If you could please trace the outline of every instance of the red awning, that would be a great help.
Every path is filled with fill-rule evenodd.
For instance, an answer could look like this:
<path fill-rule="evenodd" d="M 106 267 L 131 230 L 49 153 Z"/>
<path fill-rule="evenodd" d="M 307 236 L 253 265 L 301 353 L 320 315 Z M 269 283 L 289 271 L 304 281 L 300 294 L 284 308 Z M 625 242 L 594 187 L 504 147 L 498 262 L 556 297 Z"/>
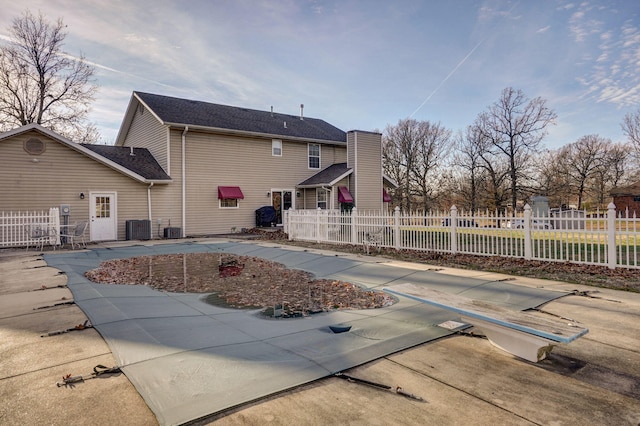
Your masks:
<path fill-rule="evenodd" d="M 240 187 L 235 186 L 218 186 L 218 199 L 245 199 Z"/>
<path fill-rule="evenodd" d="M 384 188 L 383 189 L 383 202 L 391 202 L 391 198 L 390 196 Z"/>
<path fill-rule="evenodd" d="M 349 191 L 347 187 L 341 186 L 339 187 L 338 188 L 338 201 L 341 203 L 353 203 L 353 198 Z"/>

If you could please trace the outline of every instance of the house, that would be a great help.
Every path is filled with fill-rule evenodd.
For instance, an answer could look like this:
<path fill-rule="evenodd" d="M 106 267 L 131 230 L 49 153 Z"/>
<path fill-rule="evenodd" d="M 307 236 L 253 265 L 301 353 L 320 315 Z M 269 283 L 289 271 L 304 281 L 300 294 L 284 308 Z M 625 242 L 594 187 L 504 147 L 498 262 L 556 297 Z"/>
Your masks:
<path fill-rule="evenodd" d="M 614 188 L 610 191 L 610 195 L 618 213 L 624 214 L 628 211 L 630 216 L 636 214 L 640 214 L 640 182 L 637 182 L 631 185 L 623 187 Z"/>
<path fill-rule="evenodd" d="M 150 238 L 162 236 L 164 228 L 178 229 L 180 236 L 214 235 L 256 226 L 256 209 L 265 206 L 274 206 L 279 224 L 286 209 L 335 209 L 354 206 L 360 209 L 381 211 L 389 200 L 383 186 L 394 187 L 393 183 L 382 174 L 381 134 L 356 130 L 345 132 L 322 120 L 303 116 L 302 105 L 299 115 L 280 114 L 273 111 L 262 111 L 139 92 L 133 92 L 114 146 L 75 144 L 37 125 L 29 125 L 0 135 L 1 177 L 4 181 L 0 202 L 0 210 L 44 209 L 61 204 L 70 204 L 72 220 L 90 219 L 90 237 L 92 241 L 126 239 L 129 221 L 145 220 L 150 224 Z"/>
<path fill-rule="evenodd" d="M 173 182 L 147 149 L 139 148 L 107 147 L 74 143 L 55 133 L 36 124 L 30 124 L 10 131 L 0 134 L 0 211 L 39 211 L 65 204 L 70 207 L 67 220 L 71 223 L 90 219 L 89 238 L 94 241 L 125 239 L 124 217 L 147 217 L 150 189 L 155 186 L 162 186 Z"/>

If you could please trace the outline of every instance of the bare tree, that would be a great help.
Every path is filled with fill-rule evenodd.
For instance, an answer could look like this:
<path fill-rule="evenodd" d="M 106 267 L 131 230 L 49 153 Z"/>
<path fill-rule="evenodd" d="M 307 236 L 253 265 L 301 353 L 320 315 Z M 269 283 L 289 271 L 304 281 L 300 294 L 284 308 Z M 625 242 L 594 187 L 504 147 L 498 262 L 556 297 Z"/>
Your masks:
<path fill-rule="evenodd" d="M 396 126 L 387 125 L 383 137 L 383 166 L 386 174 L 397 182 L 399 186 L 397 192 L 400 206 L 407 211 L 411 211 L 412 203 L 410 171 L 416 158 L 415 129 L 410 120 L 400 120 Z"/>
<path fill-rule="evenodd" d="M 460 133 L 457 137 L 455 143 L 456 152 L 453 159 L 453 164 L 463 171 L 462 175 L 463 182 L 460 182 L 460 186 L 459 190 L 465 194 L 468 201 L 468 207 L 473 213 L 479 208 L 479 197 L 480 183 L 482 171 L 482 154 L 484 149 L 481 138 L 477 129 L 473 126 L 467 126 L 466 130 L 464 134 Z"/>
<path fill-rule="evenodd" d="M 451 131 L 445 128 L 439 123 L 432 123 L 428 121 L 417 122 L 416 158 L 410 171 L 410 177 L 416 194 L 422 201 L 422 207 L 425 212 L 431 208 L 435 193 L 441 185 L 441 174 L 436 172 L 442 169 L 446 158 L 449 153 L 452 146 L 451 135 Z"/>
<path fill-rule="evenodd" d="M 640 158 L 640 108 L 635 113 L 629 113 L 625 115 L 623 122 L 621 126 L 623 131 L 627 136 L 629 141 L 633 147 L 636 155 L 636 157 Z"/>
<path fill-rule="evenodd" d="M 488 111 L 481 113 L 476 120 L 475 125 L 483 138 L 491 143 L 491 150 L 495 156 L 503 157 L 507 162 L 509 169 L 511 203 L 514 209 L 516 208 L 520 181 L 525 175 L 525 169 L 532 166 L 530 159 L 531 155 L 538 153 L 541 142 L 546 133 L 547 126 L 554 123 L 556 116 L 555 112 L 546 106 L 546 101 L 540 97 L 529 100 L 523 92 L 509 87 L 504 89 L 499 100 L 491 106 Z"/>
<path fill-rule="evenodd" d="M 595 201 L 600 207 L 605 208 L 607 203 L 607 196 L 609 191 L 620 184 L 623 180 L 628 178 L 628 168 L 630 157 L 631 148 L 629 144 L 612 143 L 610 140 L 606 140 L 602 157 L 602 165 L 595 170 L 592 185 L 592 191 L 595 197 Z"/>
<path fill-rule="evenodd" d="M 0 47 L 0 130 L 8 130 L 14 127 L 34 123 L 39 124 L 75 141 L 82 142 L 94 142 L 98 137 L 96 127 L 87 121 L 87 116 L 97 88 L 93 81 L 94 68 L 86 62 L 84 56 L 74 58 L 62 50 L 64 40 L 67 34 L 62 19 L 58 19 L 54 24 L 50 23 L 40 13 L 37 17 L 27 10 L 21 17 L 14 19 L 10 28 L 11 42 Z"/>
<path fill-rule="evenodd" d="M 612 142 L 597 135 L 588 135 L 582 137 L 576 141 L 563 147 L 560 151 L 559 156 L 567 168 L 567 175 L 569 187 L 578 200 L 577 207 L 581 209 L 590 180 L 594 179 L 598 174 L 598 170 L 604 166 L 605 153 L 607 148 Z"/>
<path fill-rule="evenodd" d="M 408 212 L 416 203 L 419 198 L 423 208 L 427 211 L 434 196 L 434 192 L 438 187 L 438 182 L 440 175 L 436 172 L 442 165 L 451 147 L 451 132 L 438 123 L 434 124 L 427 121 L 419 121 L 412 119 L 399 120 L 396 126 L 388 125 L 385 131 L 383 139 L 383 156 L 385 173 L 397 181 L 400 186 L 402 200 L 401 204 Z"/>
<path fill-rule="evenodd" d="M 480 157 L 482 160 L 482 167 L 487 177 L 486 187 L 489 195 L 487 202 L 487 208 L 491 210 L 500 210 L 504 208 L 509 198 L 508 181 L 509 173 L 510 169 L 508 164 L 504 158 L 497 158 L 488 151 L 481 151 Z"/>
<path fill-rule="evenodd" d="M 537 192 L 548 197 L 551 205 L 563 207 L 571 204 L 571 195 L 567 188 L 569 187 L 568 182 L 568 177 L 567 166 L 560 155 L 560 149 L 556 150 L 546 150 L 535 157 L 535 177 L 537 184 Z"/>

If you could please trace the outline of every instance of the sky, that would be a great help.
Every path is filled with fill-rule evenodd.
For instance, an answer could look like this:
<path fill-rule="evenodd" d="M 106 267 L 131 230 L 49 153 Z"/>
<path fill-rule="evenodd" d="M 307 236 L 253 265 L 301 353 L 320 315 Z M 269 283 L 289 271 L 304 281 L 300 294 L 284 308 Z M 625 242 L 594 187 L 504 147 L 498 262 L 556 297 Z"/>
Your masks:
<path fill-rule="evenodd" d="M 454 132 L 462 131 L 497 100 L 507 86 L 522 91 L 529 99 L 542 97 L 557 114 L 556 124 L 549 128 L 543 144 L 553 150 L 592 133 L 619 143 L 626 139 L 620 127 L 625 114 L 640 110 L 640 2 L 636 0 L 382 0 L 88 0 L 0 0 L 0 44 L 7 41 L 11 22 L 25 11 L 40 12 L 52 23 L 60 17 L 67 26 L 64 50 L 72 56 L 84 55 L 95 67 L 99 88 L 90 117 L 102 135 L 99 143 L 113 144 L 133 90 L 235 106 L 298 115 L 303 103 L 305 116 L 323 119 L 343 130 L 380 131 L 406 117 L 440 124 Z"/>

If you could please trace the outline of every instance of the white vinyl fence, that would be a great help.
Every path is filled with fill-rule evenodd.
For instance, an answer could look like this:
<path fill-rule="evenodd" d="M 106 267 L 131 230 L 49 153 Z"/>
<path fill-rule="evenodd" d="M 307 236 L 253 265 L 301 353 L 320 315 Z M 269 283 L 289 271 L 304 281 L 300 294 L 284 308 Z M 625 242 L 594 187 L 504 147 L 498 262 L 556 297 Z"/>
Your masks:
<path fill-rule="evenodd" d="M 529 205 L 524 206 L 524 214 L 517 216 L 508 216 L 498 213 L 458 212 L 454 205 L 449 212 L 421 214 L 402 214 L 397 207 L 393 213 L 375 212 L 361 212 L 354 209 L 349 213 L 332 210 L 290 210 L 286 212 L 284 225 L 290 239 L 339 244 L 363 245 L 368 253 L 374 247 L 479 255 L 512 257 L 534 260 L 570 262 L 606 266 L 610 268 L 640 268 L 640 224 L 638 219 L 627 214 L 616 217 L 615 205 L 609 204 L 607 211 L 589 215 L 583 211 L 557 212 L 552 216 L 536 217 Z"/>
<path fill-rule="evenodd" d="M 47 211 L 15 212 L 0 212 L 0 247 L 25 247 L 43 244 L 47 245 L 59 245 L 59 239 L 58 232 L 54 232 L 60 229 L 60 224 L 59 209 L 57 208 L 51 208 Z M 37 233 L 29 230 L 36 228 L 47 231 L 46 237 L 40 231 Z"/>

